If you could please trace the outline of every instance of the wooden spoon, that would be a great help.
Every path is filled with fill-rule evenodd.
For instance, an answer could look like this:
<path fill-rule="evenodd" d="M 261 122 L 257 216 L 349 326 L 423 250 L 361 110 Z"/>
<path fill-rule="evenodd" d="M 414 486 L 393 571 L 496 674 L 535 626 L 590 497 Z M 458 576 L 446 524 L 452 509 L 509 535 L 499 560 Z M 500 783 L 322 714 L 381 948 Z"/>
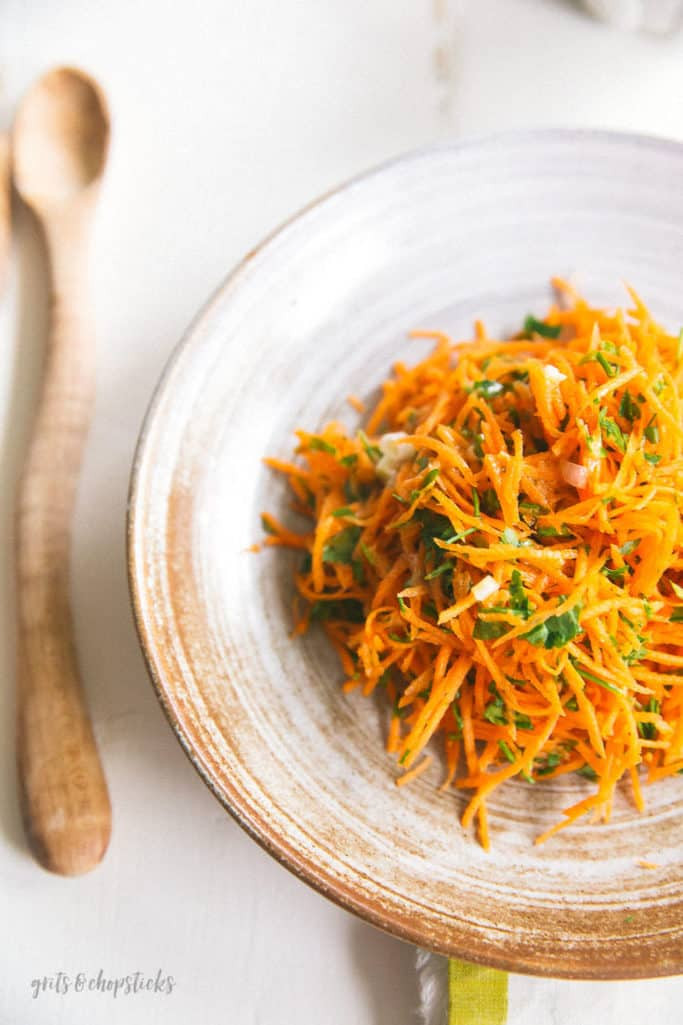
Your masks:
<path fill-rule="evenodd" d="M 8 136 L 0 133 L 0 295 L 4 286 L 9 258 L 11 227 L 10 149 Z"/>
<path fill-rule="evenodd" d="M 106 102 L 97 85 L 81 71 L 61 67 L 46 74 L 27 92 L 16 118 L 13 135 L 14 180 L 18 193 L 36 215 L 44 232 L 50 267 L 50 324 L 44 380 L 28 455 L 19 487 L 17 515 L 18 661 L 18 764 L 22 812 L 29 843 L 37 860 L 47 869 L 67 876 L 91 870 L 105 854 L 111 832 L 111 810 L 107 787 L 90 723 L 78 670 L 69 597 L 70 529 L 80 467 L 94 400 L 94 343 L 92 320 L 87 300 L 86 269 L 90 225 L 108 148 L 109 124 Z"/>

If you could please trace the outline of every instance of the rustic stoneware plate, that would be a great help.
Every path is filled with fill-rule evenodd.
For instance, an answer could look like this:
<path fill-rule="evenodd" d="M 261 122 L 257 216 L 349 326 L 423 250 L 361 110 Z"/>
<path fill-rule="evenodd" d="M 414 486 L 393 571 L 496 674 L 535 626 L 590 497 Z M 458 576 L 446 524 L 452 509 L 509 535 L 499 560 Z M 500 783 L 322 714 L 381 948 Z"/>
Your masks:
<path fill-rule="evenodd" d="M 147 418 L 134 468 L 130 512 L 130 578 L 140 636 L 161 703 L 178 738 L 208 786 L 248 832 L 281 862 L 328 897 L 392 933 L 444 953 L 525 973 L 592 978 L 655 976 L 683 971 L 683 780 L 676 778 L 647 791 L 647 813 L 638 815 L 625 791 L 619 795 L 610 825 L 577 824 L 538 849 L 532 840 L 591 784 L 565 777 L 542 787 L 510 782 L 489 801 L 493 850 L 488 854 L 458 825 L 459 795 L 438 792 L 440 765 L 401 791 L 394 786 L 395 763 L 383 750 L 388 710 L 369 699 L 340 693 L 340 668 L 321 635 L 292 640 L 290 554 L 273 548 L 257 555 L 246 551 L 260 536 L 259 511 L 286 509 L 284 485 L 261 464 L 262 455 L 289 456 L 296 425 L 314 429 L 332 417 L 355 424 L 346 395 L 370 396 L 396 357 L 416 361 L 428 344 L 406 340 L 408 330 L 433 326 L 467 338 L 473 318 L 482 314 L 491 330 L 515 331 L 526 312 L 545 312 L 551 274 L 570 276 L 596 303 L 624 302 L 623 279 L 636 285 L 658 316 L 673 327 L 683 319 L 683 146 L 643 138 L 578 132 L 528 133 L 417 153 L 374 171 L 311 206 L 250 255 L 227 280 L 190 329 L 166 371 Z"/>

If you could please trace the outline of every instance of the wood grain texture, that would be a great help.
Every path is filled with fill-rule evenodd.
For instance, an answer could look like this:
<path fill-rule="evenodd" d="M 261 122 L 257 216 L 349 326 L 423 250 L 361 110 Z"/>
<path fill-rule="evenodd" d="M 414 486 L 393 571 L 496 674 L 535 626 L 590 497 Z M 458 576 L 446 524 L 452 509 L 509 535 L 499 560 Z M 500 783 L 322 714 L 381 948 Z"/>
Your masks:
<path fill-rule="evenodd" d="M 87 286 L 87 260 L 90 226 L 107 144 L 108 123 L 101 93 L 79 73 L 64 69 L 44 76 L 24 101 L 15 125 L 15 180 L 19 192 L 41 221 L 48 254 L 50 278 L 50 324 L 43 383 L 31 439 L 18 490 L 16 548 L 18 622 L 18 717 L 17 750 L 22 811 L 29 843 L 39 863 L 53 872 L 71 876 L 90 870 L 102 859 L 110 838 L 111 812 L 107 787 L 87 710 L 77 660 L 69 588 L 72 517 L 84 447 L 95 397 L 94 331 Z"/>
<path fill-rule="evenodd" d="M 8 136 L 0 133 L 0 295 L 5 283 L 9 259 L 11 238 L 11 181 L 10 158 L 10 145 Z"/>

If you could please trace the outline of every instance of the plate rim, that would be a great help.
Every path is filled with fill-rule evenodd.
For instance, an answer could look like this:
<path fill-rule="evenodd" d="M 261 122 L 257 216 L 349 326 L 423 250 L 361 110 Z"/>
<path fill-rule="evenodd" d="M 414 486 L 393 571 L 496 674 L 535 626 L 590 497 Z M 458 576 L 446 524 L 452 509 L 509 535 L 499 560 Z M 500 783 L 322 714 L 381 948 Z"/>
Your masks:
<path fill-rule="evenodd" d="M 458 947 L 405 920 L 404 916 L 356 896 L 352 888 L 334 877 L 317 869 L 316 863 L 301 856 L 285 837 L 269 829 L 267 822 L 241 805 L 239 793 L 226 780 L 222 793 L 215 784 L 174 711 L 153 654 L 152 630 L 146 622 L 144 581 L 138 571 L 138 559 L 142 545 L 143 511 L 140 498 L 143 472 L 150 455 L 153 429 L 177 365 L 220 303 L 236 289 L 253 261 L 265 250 L 320 207 L 369 180 L 400 167 L 441 154 L 456 154 L 519 142 L 603 141 L 611 145 L 636 146 L 648 151 L 671 152 L 683 160 L 683 141 L 653 134 L 589 128 L 551 127 L 510 130 L 469 136 L 462 140 L 423 145 L 382 161 L 328 189 L 284 219 L 245 254 L 220 281 L 186 327 L 165 362 L 149 400 L 135 446 L 129 480 L 126 509 L 126 548 L 127 582 L 135 629 L 150 680 L 165 717 L 185 754 L 213 796 L 252 840 L 292 874 L 340 907 L 393 936 L 448 957 L 461 957 L 468 961 L 509 972 L 540 977 L 600 981 L 671 977 L 677 971 L 658 959 L 647 958 L 623 971 L 619 961 L 576 960 L 579 967 L 571 967 L 576 955 L 567 956 L 567 970 L 544 966 L 543 961 L 528 955 L 507 957 L 502 953 L 478 950 L 471 934 L 463 935 Z M 683 971 L 683 954 L 677 969 Z"/>

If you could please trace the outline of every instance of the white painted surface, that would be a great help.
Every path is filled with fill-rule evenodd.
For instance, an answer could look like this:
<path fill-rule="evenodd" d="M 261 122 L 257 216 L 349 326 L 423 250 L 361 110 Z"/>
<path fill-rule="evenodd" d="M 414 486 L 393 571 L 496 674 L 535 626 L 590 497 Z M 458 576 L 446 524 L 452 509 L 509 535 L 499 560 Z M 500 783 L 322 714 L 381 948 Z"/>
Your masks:
<path fill-rule="evenodd" d="M 0 309 L 0 407 L 2 413 L 0 586 L 1 732 L 0 801 L 0 1023 L 205 1023 L 209 1025 L 408 1025 L 417 996 L 411 948 L 371 930 L 311 892 L 262 853 L 224 814 L 191 769 L 168 729 L 145 677 L 128 610 L 123 551 L 123 524 L 128 470 L 140 421 L 161 367 L 194 311 L 233 263 L 279 221 L 317 194 L 349 175 L 400 151 L 461 134 L 528 125 L 573 124 L 629 128 L 683 137 L 683 37 L 662 40 L 616 33 L 577 14 L 566 0 L 298 0 L 203 0 L 195 5 L 104 0 L 5 0 L 0 17 L 0 125 L 7 126 L 16 100 L 35 74 L 54 63 L 78 62 L 99 77 L 111 99 L 115 137 L 94 250 L 93 275 L 99 322 L 99 402 L 85 469 L 76 528 L 74 599 L 81 658 L 114 801 L 114 837 L 106 862 L 89 878 L 67 881 L 45 876 L 26 856 L 16 808 L 13 760 L 13 613 L 10 551 L 12 490 L 29 423 L 45 323 L 44 271 L 34 230 L 25 215 L 18 216 L 15 270 Z M 31 979 L 63 973 L 96 975 L 171 974 L 176 982 L 172 995 L 47 992 L 32 1000 Z M 623 1009 L 619 1025 L 640 1025 L 646 1006 L 665 1022 L 677 1022 L 681 983 L 614 984 L 612 1004 Z M 607 1021 L 598 1002 L 580 1025 Z M 538 994 L 537 984 L 516 979 L 514 993 Z"/>

